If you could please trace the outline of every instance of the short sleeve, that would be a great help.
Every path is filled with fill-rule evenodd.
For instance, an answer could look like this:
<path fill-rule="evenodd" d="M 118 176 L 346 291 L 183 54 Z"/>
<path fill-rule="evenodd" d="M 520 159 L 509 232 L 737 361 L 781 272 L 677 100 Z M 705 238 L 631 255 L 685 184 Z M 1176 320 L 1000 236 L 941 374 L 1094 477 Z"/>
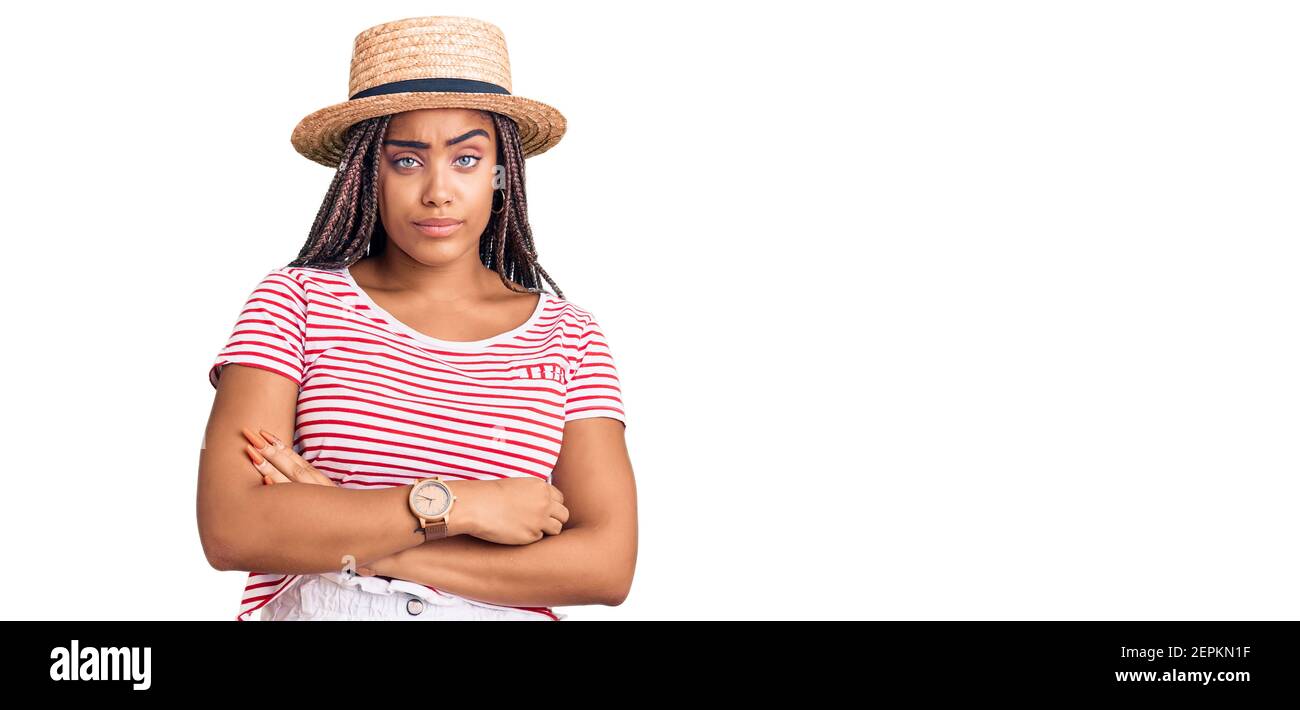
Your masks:
<path fill-rule="evenodd" d="M 271 272 L 257 285 L 246 301 L 230 336 L 209 371 L 209 380 L 213 387 L 217 387 L 222 367 L 227 364 L 239 364 L 271 371 L 290 379 L 302 387 L 305 369 L 306 300 L 303 286 L 284 268 Z"/>
<path fill-rule="evenodd" d="M 601 416 L 614 418 L 626 425 L 618 373 L 609 345 L 598 322 L 592 317 L 585 327 L 578 346 L 578 360 L 568 379 L 565 413 L 565 421 Z"/>

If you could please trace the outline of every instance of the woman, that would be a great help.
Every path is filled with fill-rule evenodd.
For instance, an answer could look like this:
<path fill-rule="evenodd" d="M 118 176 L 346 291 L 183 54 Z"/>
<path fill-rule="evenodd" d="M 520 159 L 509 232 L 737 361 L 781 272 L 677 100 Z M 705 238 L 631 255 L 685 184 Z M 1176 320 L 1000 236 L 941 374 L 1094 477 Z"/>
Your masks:
<path fill-rule="evenodd" d="M 215 568 L 251 570 L 237 620 L 261 609 L 261 619 L 560 620 L 551 605 L 620 604 L 630 586 L 637 550 L 635 486 L 623 436 L 625 421 L 616 367 L 602 329 L 590 312 L 568 301 L 538 261 L 526 214 L 523 160 L 553 147 L 564 133 L 565 119 L 550 106 L 509 94 L 509 63 L 499 28 L 471 18 L 429 17 L 386 23 L 357 35 L 349 101 L 310 114 L 293 132 L 299 153 L 338 170 L 299 258 L 267 275 L 251 295 L 208 377 L 217 391 L 200 465 L 198 516 L 205 553 Z M 420 491 L 443 490 L 448 500 L 432 520 L 416 509 Z"/>

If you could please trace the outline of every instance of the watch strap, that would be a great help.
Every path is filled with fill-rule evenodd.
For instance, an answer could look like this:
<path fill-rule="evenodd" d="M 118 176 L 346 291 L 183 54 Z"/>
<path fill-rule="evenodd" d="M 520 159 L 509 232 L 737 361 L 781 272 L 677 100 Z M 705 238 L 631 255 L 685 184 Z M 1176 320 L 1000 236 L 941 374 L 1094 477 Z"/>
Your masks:
<path fill-rule="evenodd" d="M 448 529 L 445 517 L 438 520 L 429 522 L 428 524 L 423 526 L 426 541 L 431 541 L 446 538 Z"/>

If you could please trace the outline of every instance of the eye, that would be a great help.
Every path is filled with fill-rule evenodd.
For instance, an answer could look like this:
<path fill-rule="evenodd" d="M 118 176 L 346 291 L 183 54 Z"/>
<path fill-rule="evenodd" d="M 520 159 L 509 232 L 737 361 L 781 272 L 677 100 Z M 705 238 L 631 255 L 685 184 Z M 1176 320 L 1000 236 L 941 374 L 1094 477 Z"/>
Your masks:
<path fill-rule="evenodd" d="M 467 154 L 460 157 L 456 160 L 454 164 L 460 165 L 462 167 L 471 167 L 478 164 L 477 163 L 481 158 L 474 155 Z M 469 165 L 461 164 L 460 161 L 468 158 L 476 162 Z"/>
<path fill-rule="evenodd" d="M 403 156 L 392 161 L 393 164 L 398 167 L 416 167 L 414 166 L 406 166 L 400 165 L 401 161 L 408 160 L 416 161 L 415 159 L 409 156 Z"/>

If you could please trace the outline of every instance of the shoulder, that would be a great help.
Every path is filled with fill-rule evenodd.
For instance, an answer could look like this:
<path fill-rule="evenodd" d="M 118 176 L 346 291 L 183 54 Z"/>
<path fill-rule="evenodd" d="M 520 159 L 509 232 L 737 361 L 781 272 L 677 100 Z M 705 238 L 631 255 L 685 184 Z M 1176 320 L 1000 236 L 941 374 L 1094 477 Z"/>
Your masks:
<path fill-rule="evenodd" d="M 547 310 L 561 322 L 572 325 L 588 326 L 595 322 L 595 316 L 591 310 L 547 291 L 547 297 L 549 301 Z"/>
<path fill-rule="evenodd" d="M 585 352 L 593 343 L 608 348 L 608 343 L 604 329 L 598 321 L 596 315 L 591 309 L 548 293 L 550 300 L 549 308 L 555 308 L 555 323 L 562 334 L 562 342 L 577 352 Z"/>
<path fill-rule="evenodd" d="M 300 316 L 316 310 L 316 306 L 321 302 L 334 297 L 345 285 L 343 278 L 337 271 L 305 267 L 277 267 L 268 270 L 254 289 L 251 298 L 278 304 Z"/>
<path fill-rule="evenodd" d="M 309 302 L 323 295 L 337 291 L 347 283 L 340 271 L 310 267 L 299 267 L 289 266 L 272 269 L 267 275 L 266 279 L 281 283 L 292 290 L 305 301 Z"/>
<path fill-rule="evenodd" d="M 316 282 L 338 282 L 344 279 L 340 270 L 332 270 L 313 267 L 299 267 L 289 266 L 275 269 L 270 273 L 291 279 L 300 284 L 306 284 Z"/>

